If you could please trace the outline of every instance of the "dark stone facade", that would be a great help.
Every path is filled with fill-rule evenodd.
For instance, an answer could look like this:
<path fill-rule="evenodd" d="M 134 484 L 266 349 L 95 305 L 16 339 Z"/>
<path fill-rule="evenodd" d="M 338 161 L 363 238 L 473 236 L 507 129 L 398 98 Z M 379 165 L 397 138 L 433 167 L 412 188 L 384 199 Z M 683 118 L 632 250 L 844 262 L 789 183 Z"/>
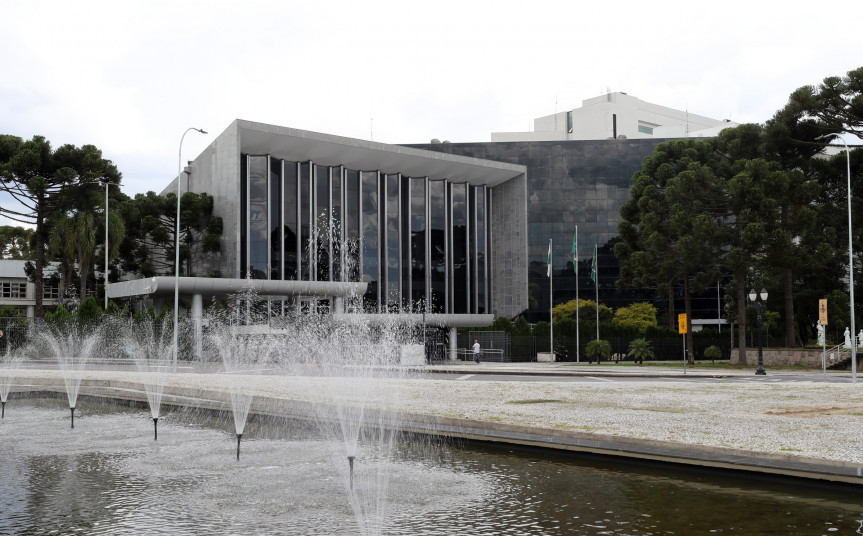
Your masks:
<path fill-rule="evenodd" d="M 596 290 L 590 275 L 595 243 L 598 249 L 599 298 L 601 303 L 616 309 L 637 299 L 653 299 L 654 293 L 621 293 L 614 290 L 620 267 L 611 249 L 618 236 L 619 208 L 629 197 L 632 178 L 644 161 L 664 139 L 523 142 L 441 143 L 408 145 L 417 148 L 527 166 L 529 267 L 528 280 L 532 305 L 528 313 L 529 320 L 547 320 L 549 308 L 549 282 L 546 265 L 549 238 L 553 239 L 553 284 L 555 305 L 576 298 L 576 282 L 571 251 L 576 225 L 578 229 L 579 272 L 578 276 L 579 298 L 595 300 Z"/>

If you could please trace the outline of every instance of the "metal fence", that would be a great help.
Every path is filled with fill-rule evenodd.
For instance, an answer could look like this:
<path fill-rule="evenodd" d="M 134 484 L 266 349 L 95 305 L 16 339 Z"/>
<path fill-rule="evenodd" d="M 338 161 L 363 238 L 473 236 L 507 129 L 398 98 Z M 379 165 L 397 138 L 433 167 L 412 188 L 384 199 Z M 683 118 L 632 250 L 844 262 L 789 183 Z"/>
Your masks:
<path fill-rule="evenodd" d="M 481 358 L 488 361 L 517 362 L 532 362 L 537 360 L 537 352 L 550 352 L 550 341 L 548 337 L 523 336 L 512 336 L 504 332 L 479 331 L 459 334 L 458 348 L 465 350 L 464 354 L 472 359 L 470 349 L 475 339 L 479 341 L 482 349 L 504 349 L 499 359 L 493 354 L 482 353 Z M 660 361 L 683 360 L 683 341 L 682 337 L 647 338 L 655 355 L 653 360 Z M 556 361 L 574 362 L 578 359 L 587 362 L 586 346 L 592 339 L 581 338 L 576 353 L 576 339 L 569 337 L 554 337 Z M 696 359 L 704 359 L 704 350 L 710 346 L 718 346 L 724 359 L 729 359 L 731 350 L 731 343 L 728 337 L 695 337 L 694 342 L 694 355 Z M 626 355 L 631 338 L 615 337 L 605 339 L 610 343 L 612 350 L 612 360 L 621 361 L 633 360 Z"/>

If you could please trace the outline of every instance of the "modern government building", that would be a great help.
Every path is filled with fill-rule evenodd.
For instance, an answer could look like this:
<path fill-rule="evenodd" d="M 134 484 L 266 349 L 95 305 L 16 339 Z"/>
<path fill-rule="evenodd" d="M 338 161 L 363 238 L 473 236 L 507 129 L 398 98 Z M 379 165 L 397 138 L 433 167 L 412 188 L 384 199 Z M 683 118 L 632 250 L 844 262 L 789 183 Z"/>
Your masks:
<path fill-rule="evenodd" d="M 660 142 L 673 138 L 711 136 L 733 124 L 651 104 L 622 93 L 610 93 L 584 102 L 581 108 L 537 119 L 532 133 L 493 133 L 491 142 L 391 145 L 241 120 L 234 121 L 162 193 L 181 191 L 206 192 L 214 197 L 214 213 L 224 219 L 221 255 L 204 266 L 192 266 L 196 274 L 219 270 L 227 282 L 181 277 L 180 292 L 193 295 L 193 317 L 200 312 L 201 297 L 237 288 L 227 281 L 254 280 L 262 293 L 284 299 L 314 302 L 341 312 L 363 305 L 364 312 L 437 315 L 440 325 L 488 325 L 495 316 L 515 317 L 526 313 L 532 321 L 548 317 L 549 300 L 546 258 L 549 239 L 553 239 L 555 304 L 575 298 L 576 279 L 571 248 L 578 225 L 579 262 L 589 266 L 595 244 L 599 253 L 601 302 L 615 307 L 627 299 L 613 290 L 617 272 L 611 248 L 616 237 L 619 206 L 628 199 L 632 176 Z M 173 292 L 173 278 L 164 277 L 109 285 L 111 297 Z M 589 290 L 588 269 L 580 269 L 580 288 Z"/>

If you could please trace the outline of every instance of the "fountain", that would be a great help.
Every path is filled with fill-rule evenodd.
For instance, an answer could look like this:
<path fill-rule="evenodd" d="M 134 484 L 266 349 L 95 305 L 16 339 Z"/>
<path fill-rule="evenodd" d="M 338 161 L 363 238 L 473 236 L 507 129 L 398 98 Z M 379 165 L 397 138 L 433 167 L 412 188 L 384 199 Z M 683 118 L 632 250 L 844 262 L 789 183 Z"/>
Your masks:
<path fill-rule="evenodd" d="M 234 314 L 218 311 L 214 311 L 209 314 L 206 346 L 219 357 L 223 365 L 223 373 L 230 376 L 228 382 L 235 432 L 237 440 L 236 459 L 240 459 L 241 442 L 249 412 L 263 367 L 271 366 L 270 358 L 274 351 L 277 340 L 272 337 L 262 322 L 266 317 L 266 303 L 262 305 L 252 291 L 248 288 L 230 299 L 234 306 L 231 310 Z"/>
<path fill-rule="evenodd" d="M 0 407 L 0 418 L 5 418 L 5 408 L 12 384 L 16 376 L 15 370 L 19 368 L 24 358 L 24 354 L 20 351 L 14 350 L 0 357 Z"/>
<path fill-rule="evenodd" d="M 126 331 L 130 333 L 124 338 L 124 350 L 133 359 L 145 390 L 154 428 L 154 440 L 158 440 L 158 426 L 162 397 L 164 389 L 164 373 L 171 370 L 173 354 L 172 324 L 167 317 L 161 320 L 153 318 L 145 318 L 136 322 L 132 322 L 126 319 L 112 319 L 121 328 L 118 332 Z"/>
<path fill-rule="evenodd" d="M 394 424 L 398 421 L 398 403 L 402 382 L 408 377 L 407 370 L 399 365 L 400 348 L 410 337 L 412 326 L 398 321 L 396 315 L 382 315 L 378 324 L 337 322 L 329 315 L 298 313 L 288 315 L 281 320 L 285 332 L 280 361 L 288 374 L 304 377 L 318 387 L 321 399 L 315 406 L 315 418 L 322 433 L 341 447 L 332 453 L 345 469 L 345 489 L 361 533 L 370 535 L 381 534 L 385 521 L 391 472 L 390 464 L 395 453 L 400 435 Z"/>
<path fill-rule="evenodd" d="M 87 322 L 78 322 L 70 320 L 57 320 L 32 325 L 30 329 L 39 333 L 33 333 L 28 337 L 32 344 L 37 355 L 51 355 L 55 357 L 64 381 L 71 415 L 71 428 L 74 428 L 75 411 L 78 394 L 83 375 L 89 359 L 93 355 L 102 336 L 104 324 L 95 324 Z"/>

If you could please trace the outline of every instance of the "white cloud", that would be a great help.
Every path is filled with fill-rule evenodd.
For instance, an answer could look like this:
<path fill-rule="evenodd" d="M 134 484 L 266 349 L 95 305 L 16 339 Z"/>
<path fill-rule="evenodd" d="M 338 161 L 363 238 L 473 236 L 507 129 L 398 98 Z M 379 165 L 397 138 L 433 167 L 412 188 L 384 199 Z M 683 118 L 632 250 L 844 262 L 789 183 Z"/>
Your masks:
<path fill-rule="evenodd" d="M 400 1 L 176 1 L 162 0 L 64 2 L 6 2 L 0 26 L 0 131 L 28 138 L 41 133 L 55 145 L 93 143 L 121 168 L 126 194 L 160 189 L 176 174 L 179 138 L 190 125 L 207 129 L 210 134 L 185 137 L 184 160 L 193 158 L 236 117 L 342 135 L 388 142 L 424 142 L 434 137 L 456 141 L 487 141 L 491 132 L 527 130 L 535 117 L 574 107 L 606 90 L 623 91 L 647 101 L 712 117 L 758 122 L 768 119 L 796 88 L 861 66 L 855 25 L 863 18 L 863 4 L 847 3 L 841 15 L 803 5 L 731 1 L 706 7 L 682 1 L 591 3 L 564 1 L 441 1 L 420 4 Z"/>

